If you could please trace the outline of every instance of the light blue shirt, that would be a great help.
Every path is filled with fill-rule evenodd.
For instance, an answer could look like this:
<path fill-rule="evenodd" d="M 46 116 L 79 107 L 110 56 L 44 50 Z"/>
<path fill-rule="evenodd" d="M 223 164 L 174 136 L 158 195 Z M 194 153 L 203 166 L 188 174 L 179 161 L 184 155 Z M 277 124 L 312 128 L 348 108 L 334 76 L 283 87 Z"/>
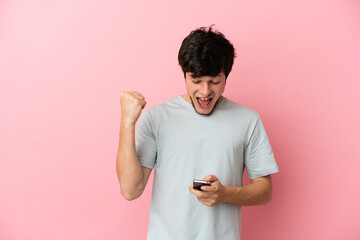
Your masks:
<path fill-rule="evenodd" d="M 210 207 L 199 202 L 196 197 L 189 192 L 188 187 L 192 185 L 193 179 L 201 179 L 209 174 L 215 175 L 223 185 L 242 186 L 242 179 L 244 168 L 246 167 L 249 178 L 253 179 L 278 172 L 278 168 L 267 136 L 259 115 L 254 111 L 224 97 L 211 115 L 199 115 L 192 106 L 180 96 L 171 100 L 145 111 L 139 122 L 136 134 L 136 147 L 139 160 L 141 165 L 148 168 L 155 168 L 148 232 L 148 240 L 228 240 L 240 239 L 241 223 L 241 206 L 225 203 Z"/>

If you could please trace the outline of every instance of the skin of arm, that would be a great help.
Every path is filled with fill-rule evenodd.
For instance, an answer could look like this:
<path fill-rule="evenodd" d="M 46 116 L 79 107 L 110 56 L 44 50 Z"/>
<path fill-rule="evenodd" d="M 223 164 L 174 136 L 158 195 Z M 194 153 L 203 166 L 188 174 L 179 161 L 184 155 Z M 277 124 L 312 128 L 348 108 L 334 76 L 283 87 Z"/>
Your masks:
<path fill-rule="evenodd" d="M 272 198 L 272 190 L 271 175 L 261 177 L 251 180 L 251 184 L 245 185 L 246 186 L 237 187 L 222 185 L 215 175 L 208 175 L 202 180 L 210 181 L 212 182 L 211 186 L 203 186 L 200 188 L 204 191 L 199 191 L 194 189 L 190 185 L 189 191 L 196 196 L 200 202 L 208 206 L 215 206 L 220 203 L 224 202 L 232 204 L 245 206 L 260 205 L 266 204 L 270 202 Z"/>
<path fill-rule="evenodd" d="M 123 92 L 120 97 L 122 114 L 120 126 L 120 137 L 118 151 L 116 161 L 116 169 L 118 178 L 120 185 L 120 191 L 123 197 L 128 200 L 133 200 L 139 197 L 143 193 L 151 172 L 151 169 L 141 166 L 138 160 L 135 144 L 135 124 L 140 114 L 141 110 L 146 104 L 144 98 L 141 94 L 134 92 Z"/>

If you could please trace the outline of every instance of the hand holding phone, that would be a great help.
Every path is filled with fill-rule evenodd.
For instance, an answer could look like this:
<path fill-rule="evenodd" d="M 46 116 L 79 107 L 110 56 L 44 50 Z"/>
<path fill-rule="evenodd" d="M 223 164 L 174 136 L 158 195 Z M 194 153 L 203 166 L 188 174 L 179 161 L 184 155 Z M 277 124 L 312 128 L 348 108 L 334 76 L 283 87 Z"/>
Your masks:
<path fill-rule="evenodd" d="M 204 191 L 202 190 L 201 190 L 201 186 L 211 186 L 211 182 L 209 181 L 194 179 L 193 182 L 193 187 L 196 191 L 197 190 Z"/>

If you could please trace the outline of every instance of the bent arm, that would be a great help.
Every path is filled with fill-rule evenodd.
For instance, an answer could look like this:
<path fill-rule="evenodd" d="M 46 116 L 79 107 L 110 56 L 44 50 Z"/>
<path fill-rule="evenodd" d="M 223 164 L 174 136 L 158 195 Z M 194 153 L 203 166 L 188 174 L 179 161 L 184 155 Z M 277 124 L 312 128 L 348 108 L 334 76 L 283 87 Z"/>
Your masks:
<path fill-rule="evenodd" d="M 258 178 L 252 180 L 251 184 L 246 185 L 241 187 L 223 186 L 224 189 L 223 202 L 245 206 L 260 205 L 266 204 L 270 202 L 272 198 L 272 188 L 271 175 Z"/>
<path fill-rule="evenodd" d="M 135 124 L 127 124 L 121 121 L 120 130 L 120 135 L 119 146 L 117 156 L 116 167 L 118 178 L 120 185 L 120 190 L 125 199 L 130 200 L 136 199 L 143 193 L 151 172 L 151 169 L 141 166 L 138 160 L 135 144 Z"/>

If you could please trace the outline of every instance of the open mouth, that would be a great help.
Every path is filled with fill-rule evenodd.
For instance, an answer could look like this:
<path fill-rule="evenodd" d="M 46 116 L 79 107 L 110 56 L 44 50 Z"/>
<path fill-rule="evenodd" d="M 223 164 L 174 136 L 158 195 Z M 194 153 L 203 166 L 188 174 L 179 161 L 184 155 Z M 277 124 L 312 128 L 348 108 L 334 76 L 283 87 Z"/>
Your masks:
<path fill-rule="evenodd" d="M 202 98 L 196 97 L 199 107 L 204 109 L 209 107 L 210 104 L 213 99 L 214 98 Z"/>

